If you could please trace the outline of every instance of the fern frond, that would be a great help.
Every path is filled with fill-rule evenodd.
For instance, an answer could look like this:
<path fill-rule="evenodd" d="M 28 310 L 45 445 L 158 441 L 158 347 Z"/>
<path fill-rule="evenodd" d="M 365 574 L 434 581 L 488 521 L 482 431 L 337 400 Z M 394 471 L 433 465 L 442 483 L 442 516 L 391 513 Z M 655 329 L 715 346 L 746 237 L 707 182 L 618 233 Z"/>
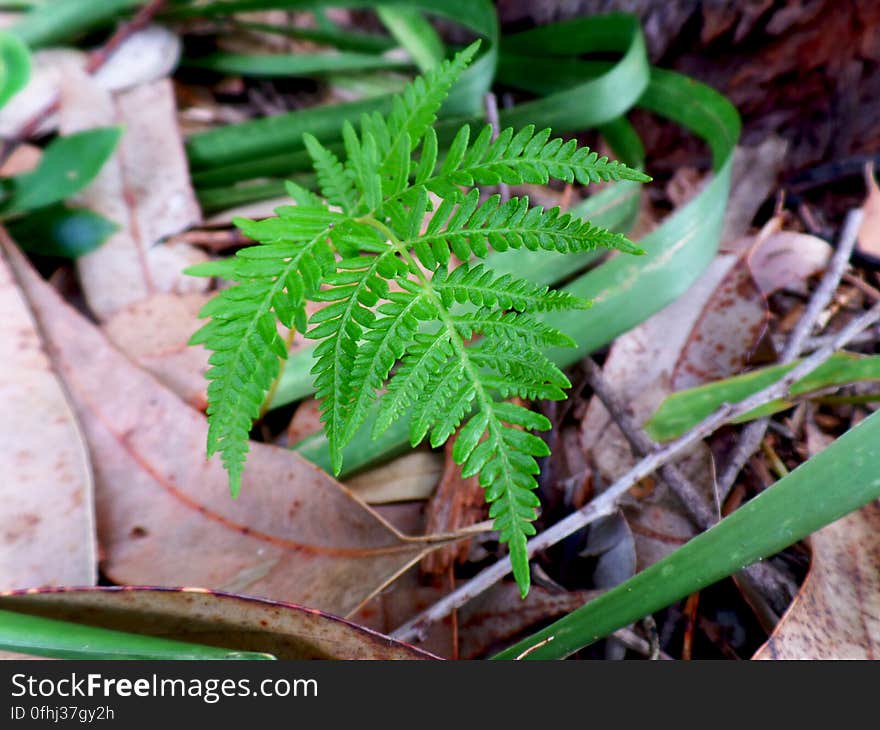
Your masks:
<path fill-rule="evenodd" d="M 247 436 L 288 352 L 276 323 L 317 340 L 313 372 L 334 471 L 341 471 L 343 451 L 378 401 L 374 437 L 407 416 L 413 445 L 427 438 L 436 448 L 458 431 L 453 457 L 467 475 L 478 475 L 502 542 L 509 543 L 515 577 L 524 595 L 529 584 L 526 538 L 535 532 L 537 459 L 550 453 L 545 442 L 533 432 L 549 429 L 547 418 L 505 399 L 562 399 L 571 382 L 544 353 L 545 348 L 574 345 L 572 339 L 534 316 L 543 311 L 588 307 L 587 301 L 510 275 L 499 275 L 471 258 L 513 248 L 571 253 L 603 248 L 641 252 L 626 238 L 554 209 L 533 208 L 525 197 L 502 202 L 498 195 L 482 201 L 475 184 L 573 182 L 648 179 L 643 174 L 532 127 L 504 131 L 494 140 L 487 126 L 471 141 L 469 126 L 461 129 L 441 162 L 433 124 L 444 98 L 478 48 L 475 44 L 408 86 L 386 115 L 365 115 L 357 126 L 343 124 L 344 162 L 311 135 L 303 136 L 324 200 L 291 182 L 287 189 L 298 205 L 278 207 L 275 217 L 260 221 L 235 220 L 240 230 L 259 244 L 240 251 L 230 263 L 198 267 L 198 274 L 225 276 L 236 284 L 220 292 L 200 313 L 211 319 L 191 340 L 211 349 L 208 394 L 208 455 L 220 452 L 234 495 L 239 489 L 248 447 Z M 306 302 L 325 305 L 307 321 Z"/>
<path fill-rule="evenodd" d="M 321 192 L 329 204 L 339 206 L 344 213 L 352 213 L 357 205 L 357 193 L 352 179 L 334 153 L 326 148 L 311 134 L 304 134 L 303 139 L 307 150 L 313 162 Z"/>

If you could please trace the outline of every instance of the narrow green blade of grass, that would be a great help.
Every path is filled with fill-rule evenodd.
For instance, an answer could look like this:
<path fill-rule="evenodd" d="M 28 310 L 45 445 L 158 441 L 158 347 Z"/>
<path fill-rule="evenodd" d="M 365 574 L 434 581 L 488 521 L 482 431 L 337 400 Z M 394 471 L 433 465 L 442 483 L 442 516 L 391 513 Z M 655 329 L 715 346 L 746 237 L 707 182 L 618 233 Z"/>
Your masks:
<path fill-rule="evenodd" d="M 776 382 L 798 363 L 770 366 L 741 375 L 678 392 L 666 398 L 645 426 L 650 436 L 656 440 L 670 440 L 678 437 L 725 403 L 736 403 Z M 880 380 L 880 356 L 863 357 L 848 353 L 838 353 L 807 376 L 793 384 L 790 391 L 794 397 L 832 386 L 838 386 L 860 381 Z M 791 400 L 777 399 L 763 407 L 742 415 L 736 422 L 743 422 L 784 410 L 792 405 Z"/>
<path fill-rule="evenodd" d="M 657 563 L 560 620 L 493 657 L 511 660 L 524 655 L 531 659 L 558 659 L 567 656 L 616 630 L 669 605 L 761 559 L 772 555 L 854 510 L 880 497 L 880 480 L 876 460 L 877 444 L 880 439 L 880 412 L 862 422 L 827 448 L 709 530 Z"/>
<path fill-rule="evenodd" d="M 16 36 L 3 31 L 0 35 L 0 107 L 4 106 L 12 97 L 26 85 L 30 77 L 31 65 L 30 56 L 26 45 Z"/>
<path fill-rule="evenodd" d="M 415 62 L 421 73 L 426 72 L 439 64 L 445 56 L 445 48 L 439 36 L 432 26 L 417 9 L 411 8 L 379 5 L 376 10 L 381 21 L 398 42 L 406 49 Z"/>
<path fill-rule="evenodd" d="M 144 4 L 147 0 L 55 0 L 51 2 L 39 5 L 29 12 L 9 30 L 33 49 L 53 45 L 58 45 L 100 25 L 111 23 L 118 15 Z"/>
<path fill-rule="evenodd" d="M 412 65 L 409 61 L 386 58 L 378 55 L 350 52 L 317 53 L 311 54 L 244 54 L 219 52 L 202 57 L 185 59 L 183 65 L 227 74 L 257 77 L 297 77 L 318 76 L 332 73 L 374 70 L 386 70 L 406 68 Z"/>
<path fill-rule="evenodd" d="M 188 643 L 94 627 L 8 611 L 0 609 L 0 649 L 32 655 L 63 659 L 74 659 L 183 660 L 273 659 L 271 655 L 253 652 L 237 652 L 221 648 Z"/>
<path fill-rule="evenodd" d="M 34 170 L 9 179 L 9 196 L 0 207 L 0 218 L 6 219 L 28 211 L 61 202 L 90 183 L 113 152 L 122 132 L 119 126 L 89 130 L 57 138 L 50 143 Z"/>

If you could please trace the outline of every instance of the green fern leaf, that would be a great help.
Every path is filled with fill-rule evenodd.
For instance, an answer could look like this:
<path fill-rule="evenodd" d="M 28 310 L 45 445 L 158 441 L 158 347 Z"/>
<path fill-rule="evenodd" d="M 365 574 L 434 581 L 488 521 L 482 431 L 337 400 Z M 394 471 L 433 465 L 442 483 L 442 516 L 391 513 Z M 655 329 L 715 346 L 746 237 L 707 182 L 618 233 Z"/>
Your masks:
<path fill-rule="evenodd" d="M 374 436 L 407 417 L 413 446 L 426 439 L 436 448 L 459 432 L 452 454 L 465 475 L 478 475 L 502 542 L 509 544 L 515 577 L 524 596 L 529 582 L 526 539 L 535 532 L 537 460 L 550 452 L 536 432 L 550 428 L 547 418 L 507 399 L 562 399 L 571 382 L 543 353 L 547 347 L 573 345 L 572 339 L 534 316 L 543 311 L 588 307 L 585 301 L 509 275 L 499 275 L 472 258 L 513 248 L 571 253 L 604 248 L 640 253 L 628 239 L 556 210 L 531 206 L 527 198 L 482 200 L 476 184 L 564 181 L 585 184 L 602 180 L 646 180 L 646 176 L 570 142 L 550 138 L 549 130 L 504 130 L 495 140 L 487 126 L 471 141 L 469 126 L 461 129 L 441 162 L 434 122 L 444 98 L 478 48 L 475 44 L 408 86 L 386 117 L 374 113 L 342 128 L 345 162 L 309 134 L 304 137 L 325 200 L 291 182 L 287 189 L 298 205 L 278 207 L 275 217 L 259 221 L 235 220 L 241 232 L 258 242 L 222 264 L 196 267 L 192 273 L 221 276 L 236 283 L 209 302 L 200 314 L 211 319 L 191 340 L 210 349 L 207 454 L 220 453 L 234 494 L 239 491 L 248 448 L 248 434 L 288 352 L 277 323 L 317 340 L 313 372 L 334 471 L 341 470 L 343 450 L 378 402 Z M 306 303 L 324 305 L 307 322 Z"/>

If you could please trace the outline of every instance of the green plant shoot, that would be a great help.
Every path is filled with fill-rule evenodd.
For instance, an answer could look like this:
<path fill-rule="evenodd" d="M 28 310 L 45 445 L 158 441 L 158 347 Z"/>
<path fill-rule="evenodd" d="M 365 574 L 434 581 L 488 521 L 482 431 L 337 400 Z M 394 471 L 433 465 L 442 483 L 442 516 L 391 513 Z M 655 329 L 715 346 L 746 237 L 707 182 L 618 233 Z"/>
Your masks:
<path fill-rule="evenodd" d="M 374 437 L 410 412 L 410 441 L 415 446 L 426 438 L 437 448 L 458 432 L 452 455 L 465 476 L 479 475 L 500 540 L 509 545 L 514 575 L 524 596 L 530 587 L 526 540 L 535 533 L 537 459 L 550 453 L 545 441 L 532 432 L 550 429 L 548 418 L 510 400 L 563 399 L 570 384 L 565 374 L 542 353 L 546 347 L 573 345 L 571 337 L 537 320 L 535 312 L 589 307 L 589 302 L 509 275 L 500 276 L 478 261 L 490 252 L 519 248 L 575 253 L 602 248 L 641 252 L 628 238 L 558 211 L 531 205 L 525 196 L 502 201 L 498 195 L 484 195 L 478 186 L 531 183 L 649 180 L 647 175 L 531 126 L 503 130 L 495 137 L 490 124 L 475 132 L 463 125 L 441 160 L 433 124 L 444 98 L 477 51 L 476 43 L 413 81 L 394 101 L 390 115 L 363 115 L 358 129 L 347 122 L 343 129 L 344 162 L 309 134 L 303 139 L 316 171 L 322 198 L 291 183 L 287 188 L 297 204 L 278 208 L 276 217 L 260 221 L 236 220 L 239 230 L 259 244 L 240 251 L 224 272 L 236 283 L 207 304 L 200 314 L 211 319 L 191 340 L 211 349 L 208 397 L 208 454 L 221 453 L 233 495 L 239 493 L 248 447 L 248 434 L 288 352 L 276 322 L 318 341 L 313 371 L 334 472 L 342 468 L 342 450 L 364 423 L 371 407 L 378 400 Z M 308 319 L 307 301 L 324 305 Z"/>

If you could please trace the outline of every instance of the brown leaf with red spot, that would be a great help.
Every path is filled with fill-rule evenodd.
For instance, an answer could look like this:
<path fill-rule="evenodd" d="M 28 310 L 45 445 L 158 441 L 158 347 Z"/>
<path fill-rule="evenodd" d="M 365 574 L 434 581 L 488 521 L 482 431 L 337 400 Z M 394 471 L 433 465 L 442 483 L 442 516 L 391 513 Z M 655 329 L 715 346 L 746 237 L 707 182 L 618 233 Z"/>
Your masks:
<path fill-rule="evenodd" d="M 841 519 L 816 533 L 810 538 L 812 561 L 809 573 L 798 595 L 766 643 L 754 655 L 753 659 L 877 659 L 880 655 L 880 505 L 875 502 Z"/>
<path fill-rule="evenodd" d="M 99 540 L 105 557 L 103 572 L 119 584 L 194 585 L 291 601 L 346 615 L 426 553 L 425 542 L 403 537 L 325 473 L 292 451 L 253 442 L 240 498 L 230 499 L 227 478 L 218 459 L 205 461 L 204 448 L 207 427 L 205 418 L 118 352 L 94 326 L 61 300 L 7 239 L 3 246 L 45 337 L 55 366 L 66 386 L 85 433 L 94 463 Z"/>
<path fill-rule="evenodd" d="M 54 585 L 91 585 L 97 580 L 92 476 L 88 453 L 71 406 L 43 346 L 37 325 L 9 267 L 0 257 L 0 401 L 3 405 L 0 423 L 0 588 L 10 589 Z"/>
<path fill-rule="evenodd" d="M 433 659 L 430 654 L 334 616 L 309 608 L 251 597 L 186 588 L 176 589 L 148 587 L 102 587 L 90 589 L 50 589 L 41 591 L 17 592 L 0 597 L 0 607 L 18 612 L 109 629 L 237 650 L 269 653 L 280 659 L 331 659 L 364 660 Z"/>

